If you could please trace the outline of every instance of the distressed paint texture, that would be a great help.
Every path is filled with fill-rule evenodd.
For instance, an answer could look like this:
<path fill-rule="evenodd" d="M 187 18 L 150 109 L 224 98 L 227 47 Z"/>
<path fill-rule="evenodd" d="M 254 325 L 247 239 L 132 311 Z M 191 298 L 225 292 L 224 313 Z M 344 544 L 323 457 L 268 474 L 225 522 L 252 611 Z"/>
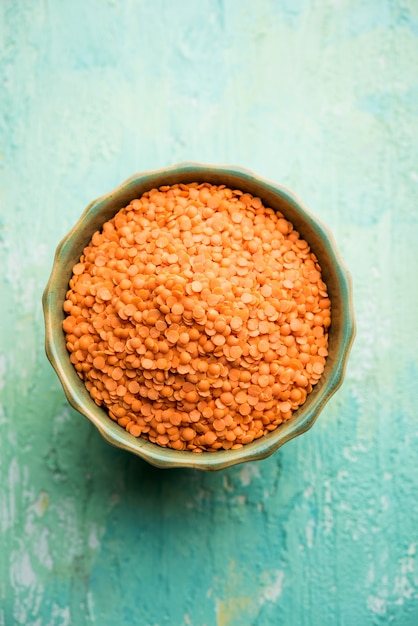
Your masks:
<path fill-rule="evenodd" d="M 141 626 L 418 625 L 418 428 L 417 424 L 418 194 L 418 3 L 414 0 L 90 0 L 3 0 L 0 9 L 1 46 L 0 75 L 0 288 L 1 292 L 0 419 L 0 625 L 67 626 L 137 624 Z M 353 278 L 358 331 L 344 386 L 328 405 L 313 429 L 266 460 L 211 474 L 188 471 L 159 471 L 108 445 L 87 421 L 69 407 L 44 353 L 41 294 L 49 274 L 55 247 L 91 199 L 109 190 L 136 171 L 168 165 L 183 160 L 240 164 L 291 187 L 332 229 Z"/>

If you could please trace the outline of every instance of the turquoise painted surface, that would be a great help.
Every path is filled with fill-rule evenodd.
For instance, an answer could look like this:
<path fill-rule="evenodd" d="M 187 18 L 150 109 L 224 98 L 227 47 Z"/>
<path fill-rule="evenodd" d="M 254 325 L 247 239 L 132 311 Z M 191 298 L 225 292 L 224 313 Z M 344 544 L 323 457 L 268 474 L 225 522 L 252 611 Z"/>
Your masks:
<path fill-rule="evenodd" d="M 384 625 L 415 626 L 418 622 L 418 521 L 417 332 L 418 285 L 417 276 L 418 4 L 413 0 L 288 0 L 211 0 L 98 1 L 5 0 L 1 5 L 0 116 L 1 409 L 0 468 L 0 623 L 43 626 L 137 624 L 144 626 Z M 44 353 L 40 297 L 49 274 L 56 245 L 91 199 L 109 190 L 136 171 L 167 165 L 182 160 L 240 164 L 293 188 L 308 206 L 332 228 L 354 281 L 358 331 L 344 386 L 309 433 L 291 442 L 269 459 L 210 475 L 191 471 L 159 471 L 106 444 L 83 417 L 70 409 Z"/>

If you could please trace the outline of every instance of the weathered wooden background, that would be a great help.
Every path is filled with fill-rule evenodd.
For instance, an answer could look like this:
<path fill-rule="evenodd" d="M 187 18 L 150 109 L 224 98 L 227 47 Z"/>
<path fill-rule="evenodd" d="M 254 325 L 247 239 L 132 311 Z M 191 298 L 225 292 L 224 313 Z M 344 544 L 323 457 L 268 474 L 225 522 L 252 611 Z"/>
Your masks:
<path fill-rule="evenodd" d="M 0 625 L 50 626 L 119 625 L 162 626 L 354 626 L 392 624 L 410 626 L 418 625 L 418 323 L 418 150 L 418 3 L 414 0 L 3 0 L 0 9 L 0 121 L 1 157 L 0 286 L 1 292 Z M 289 443 L 269 459 L 213 474 L 157 470 L 108 445 L 87 421 L 70 408 L 44 353 L 41 295 L 50 271 L 55 247 L 90 201 L 138 171 L 169 165 L 182 160 L 238 164 L 291 187 L 332 230 L 353 278 L 358 331 L 345 383 L 309 433 Z"/>

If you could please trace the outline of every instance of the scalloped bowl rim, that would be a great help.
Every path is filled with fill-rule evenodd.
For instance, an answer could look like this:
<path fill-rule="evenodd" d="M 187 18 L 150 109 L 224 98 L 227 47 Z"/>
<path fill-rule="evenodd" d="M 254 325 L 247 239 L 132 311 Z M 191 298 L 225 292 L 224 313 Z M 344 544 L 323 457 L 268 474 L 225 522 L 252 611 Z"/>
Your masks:
<path fill-rule="evenodd" d="M 131 176 L 116 188 L 90 202 L 73 227 L 62 239 L 57 247 L 50 276 L 44 291 L 42 300 L 45 322 L 45 345 L 46 353 L 61 383 L 69 403 L 78 411 L 90 420 L 109 443 L 133 453 L 153 465 L 161 468 L 186 467 L 205 470 L 218 470 L 240 463 L 266 458 L 288 441 L 310 429 L 325 405 L 343 382 L 349 353 L 354 340 L 355 332 L 351 277 L 340 256 L 332 233 L 318 217 L 313 215 L 290 189 L 260 176 L 243 167 L 231 165 L 216 165 L 192 162 L 182 162 L 168 167 L 140 172 Z M 311 403 L 306 402 L 290 419 L 268 435 L 262 437 L 236 450 L 195 453 L 185 451 L 181 452 L 159 446 L 141 438 L 134 438 L 110 419 L 104 409 L 96 405 L 87 392 L 80 398 L 80 380 L 68 356 L 60 356 L 64 335 L 60 325 L 60 335 L 54 326 L 58 303 L 55 297 L 54 286 L 60 282 L 63 250 L 69 255 L 75 238 L 89 222 L 95 211 L 99 214 L 105 204 L 123 194 L 127 187 L 137 184 L 149 182 L 148 189 L 155 187 L 151 182 L 162 177 L 192 175 L 203 182 L 205 173 L 208 177 L 213 173 L 240 178 L 242 191 L 249 183 L 258 185 L 291 206 L 312 229 L 320 239 L 325 249 L 325 254 L 332 262 L 336 273 L 341 294 L 343 325 L 338 351 L 339 358 L 333 363 L 330 370 L 321 380 L 322 387 L 309 393 L 308 399 L 317 391 Z"/>

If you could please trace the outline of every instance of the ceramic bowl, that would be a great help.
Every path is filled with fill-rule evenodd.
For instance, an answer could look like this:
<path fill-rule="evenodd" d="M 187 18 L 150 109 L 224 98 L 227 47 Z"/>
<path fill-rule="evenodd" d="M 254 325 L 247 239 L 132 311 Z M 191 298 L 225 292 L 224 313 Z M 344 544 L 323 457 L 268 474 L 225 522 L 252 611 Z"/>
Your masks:
<path fill-rule="evenodd" d="M 91 421 L 108 442 L 133 453 L 152 464 L 161 468 L 186 467 L 208 470 L 217 470 L 243 462 L 261 459 L 270 455 L 286 442 L 308 430 L 312 425 L 328 400 L 341 385 L 355 330 L 351 291 L 351 280 L 336 248 L 333 236 L 327 228 L 305 208 L 292 192 L 280 185 L 266 180 L 247 170 L 232 166 L 219 166 L 191 163 L 183 163 L 163 169 L 135 174 L 116 189 L 90 203 L 74 227 L 58 246 L 50 278 L 43 296 L 46 336 L 46 353 L 60 380 L 68 400 L 72 406 Z M 332 304 L 332 322 L 329 332 L 329 354 L 322 377 L 300 409 L 286 422 L 269 434 L 239 449 L 199 453 L 176 451 L 132 436 L 109 418 L 105 410 L 95 404 L 71 363 L 67 352 L 62 324 L 64 318 L 63 305 L 72 270 L 95 231 L 100 230 L 103 223 L 111 218 L 122 208 L 151 188 L 178 183 L 189 183 L 194 181 L 221 184 L 250 193 L 261 198 L 265 205 L 282 212 L 306 241 L 318 258 Z"/>

